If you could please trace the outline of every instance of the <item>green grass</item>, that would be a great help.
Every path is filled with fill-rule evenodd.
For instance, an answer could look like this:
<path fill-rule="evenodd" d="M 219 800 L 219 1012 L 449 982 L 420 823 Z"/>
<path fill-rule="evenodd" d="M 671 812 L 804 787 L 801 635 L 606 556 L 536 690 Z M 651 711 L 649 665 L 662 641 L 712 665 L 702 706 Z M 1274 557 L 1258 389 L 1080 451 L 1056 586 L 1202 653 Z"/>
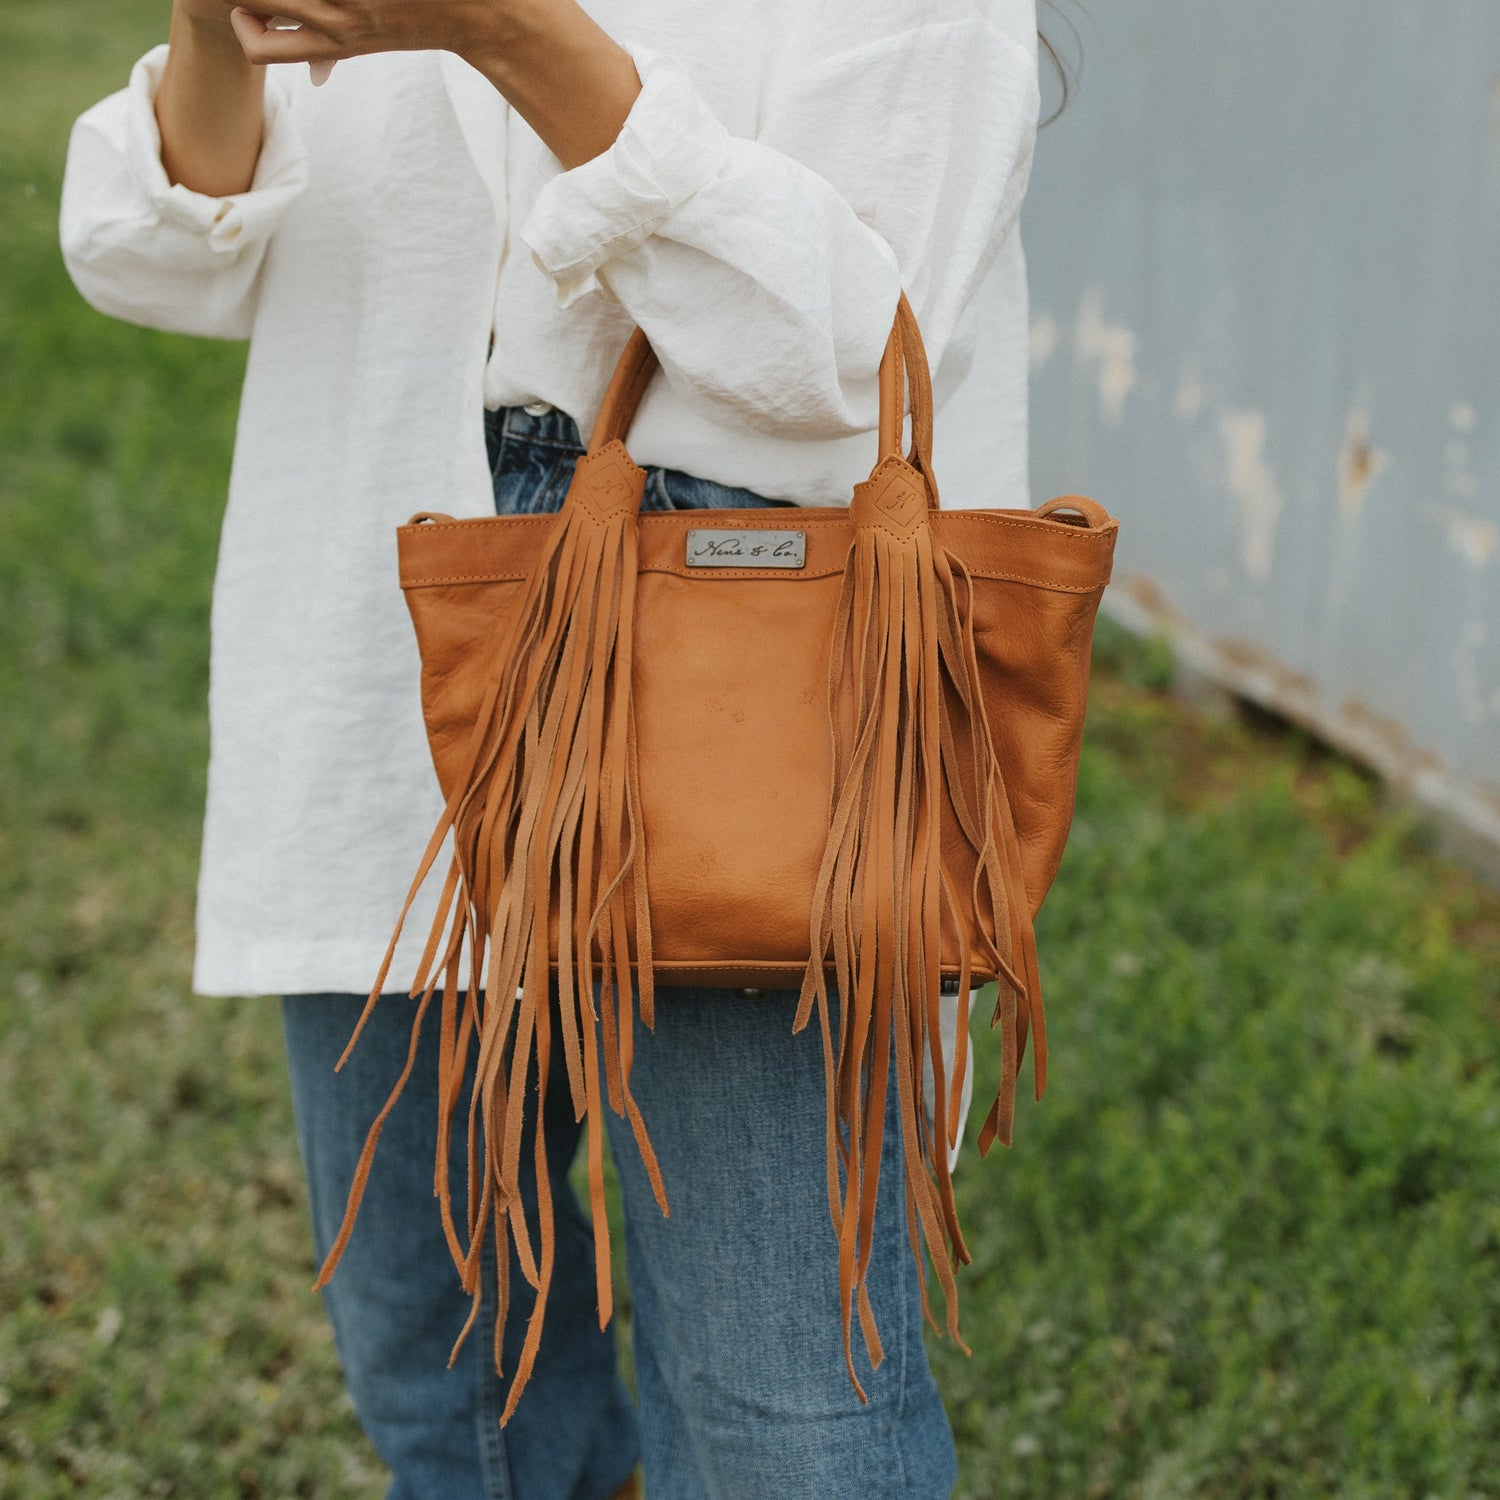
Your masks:
<path fill-rule="evenodd" d="M 1417 826 L 1387 808 L 1367 777 L 1296 735 L 1255 721 L 1211 724 L 1132 681 L 1151 655 L 1103 633 L 1073 840 L 1040 927 L 1055 1065 L 1047 1099 L 1019 1120 L 1016 1148 L 998 1169 L 968 1167 L 966 1211 L 975 1254 L 968 1294 L 980 1317 L 974 1359 L 940 1358 L 944 1387 L 966 1450 L 964 1493 L 976 1496 L 1457 1497 L 1500 1494 L 1500 1107 L 1495 1092 L 1500 981 L 1500 902 L 1431 855 Z"/>
<path fill-rule="evenodd" d="M 1500 900 L 1443 862 L 1369 779 L 1300 736 L 1253 716 L 1208 720 L 1173 702 L 1163 650 L 1103 627 L 1073 840 L 1039 926 L 1054 1062 L 1048 1098 L 1020 1110 L 1015 1149 L 960 1166 L 961 1203 L 976 1263 L 961 1277 L 968 1360 L 942 1340 L 932 1348 L 962 1448 L 961 1494 L 988 1500 L 1500 1496 Z M 54 248 L 58 185 L 67 127 L 165 29 L 166 0 L 7 0 L 0 17 L 0 647 L 0 1497 L 375 1498 L 384 1482 L 347 1406 L 318 1300 L 274 1003 L 190 998 L 191 903 L 205 759 L 206 609 L 244 349 L 133 330 L 92 313 L 69 287 Z"/>
<path fill-rule="evenodd" d="M 68 6 L 8 0 L 0 13 L 0 420 L 0 862 L 0 1497 L 38 1500 L 67 1495 L 209 1497 L 378 1496 L 381 1472 L 351 1415 L 312 1278 L 311 1251 L 274 1003 L 190 998 L 191 907 L 204 776 L 207 605 L 245 349 L 149 333 L 99 317 L 71 289 L 55 249 L 59 183 L 69 124 L 84 107 L 123 84 L 131 61 L 164 33 L 169 5 L 131 0 L 71 0 Z"/>

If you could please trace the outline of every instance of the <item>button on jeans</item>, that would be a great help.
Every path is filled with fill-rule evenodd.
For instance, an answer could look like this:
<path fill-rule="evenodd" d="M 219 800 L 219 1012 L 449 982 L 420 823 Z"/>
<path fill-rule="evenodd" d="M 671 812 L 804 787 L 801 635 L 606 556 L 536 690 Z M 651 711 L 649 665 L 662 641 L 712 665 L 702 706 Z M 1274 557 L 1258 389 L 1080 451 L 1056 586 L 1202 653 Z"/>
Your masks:
<path fill-rule="evenodd" d="M 507 1382 L 493 1368 L 493 1237 L 486 1251 L 484 1309 L 451 1370 L 446 1361 L 471 1307 L 449 1256 L 431 1187 L 436 1137 L 436 1025 L 425 1026 L 416 1068 L 382 1135 L 358 1224 L 324 1297 L 347 1383 L 363 1428 L 394 1474 L 387 1500 L 606 1500 L 640 1462 L 650 1500 L 940 1500 L 957 1479 L 952 1434 L 925 1356 L 918 1284 L 907 1235 L 894 1086 L 888 1106 L 869 1288 L 886 1359 L 872 1372 L 856 1325 L 854 1354 L 870 1403 L 862 1407 L 846 1375 L 838 1307 L 836 1242 L 826 1195 L 823 1056 L 816 1026 L 792 1035 L 796 992 L 690 988 L 659 991 L 655 1031 L 637 1025 L 633 1087 L 658 1154 L 672 1210 L 667 1219 L 657 1209 L 628 1124 L 604 1111 L 621 1191 L 636 1402 L 617 1376 L 614 1332 L 598 1330 L 590 1229 L 567 1178 L 580 1133 L 560 1066 L 542 1100 L 557 1221 L 557 1259 L 539 1362 L 509 1425 L 497 1426 Z M 299 995 L 282 1000 L 291 1085 L 319 1263 L 336 1234 L 364 1136 L 406 1060 L 414 1001 L 384 995 L 344 1070 L 332 1072 L 364 1002 L 358 995 Z M 550 512 L 560 505 L 581 446 L 574 422 L 562 412 L 508 408 L 485 415 L 497 507 L 502 513 Z M 644 505 L 652 509 L 768 507 L 779 502 L 668 470 L 652 469 Z M 530 1292 L 512 1259 L 513 1310 L 503 1336 L 504 1369 L 515 1369 Z M 465 1106 L 449 1163 L 456 1216 L 466 1201 Z M 536 1189 L 522 1177 L 529 1208 Z"/>

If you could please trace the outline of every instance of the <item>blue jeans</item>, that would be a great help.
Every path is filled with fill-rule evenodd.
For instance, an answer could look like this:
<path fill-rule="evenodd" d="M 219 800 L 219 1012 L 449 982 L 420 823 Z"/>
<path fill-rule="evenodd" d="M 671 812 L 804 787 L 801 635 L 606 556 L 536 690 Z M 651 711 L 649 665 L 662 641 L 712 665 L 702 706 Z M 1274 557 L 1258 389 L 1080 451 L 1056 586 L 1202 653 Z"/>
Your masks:
<path fill-rule="evenodd" d="M 511 1422 L 498 1427 L 505 1385 L 492 1366 L 493 1324 L 477 1323 L 450 1371 L 447 1354 L 470 1309 L 444 1242 L 432 1187 L 437 1109 L 436 1024 L 425 1027 L 416 1069 L 382 1135 L 357 1228 L 324 1297 L 359 1421 L 395 1475 L 387 1500 L 605 1500 L 641 1461 L 649 1500 L 931 1500 L 950 1495 L 957 1474 L 952 1434 L 925 1356 L 916 1270 L 908 1243 L 894 1085 L 889 1100 L 869 1291 L 887 1356 L 872 1373 L 856 1329 L 854 1354 L 870 1403 L 862 1407 L 846 1376 L 838 1309 L 836 1242 L 826 1199 L 823 1062 L 816 1026 L 792 1035 L 795 991 L 774 991 L 750 1000 L 738 991 L 699 987 L 660 992 L 654 1033 L 638 1026 L 633 1086 L 659 1158 L 673 1212 L 659 1214 L 629 1127 L 605 1109 L 622 1201 L 637 1406 L 617 1376 L 614 1333 L 597 1328 L 590 1230 L 567 1177 L 578 1138 L 563 1068 L 556 1068 L 543 1101 L 557 1224 L 557 1260 L 540 1358 Z M 364 1000 L 350 994 L 285 997 L 283 1016 L 295 1113 L 320 1262 L 336 1233 L 364 1134 L 406 1060 L 413 1002 L 385 995 L 342 1072 L 332 1073 Z M 510 408 L 486 417 L 498 509 L 508 513 L 556 509 L 580 450 L 576 427 L 564 414 Z M 645 503 L 653 509 L 766 506 L 776 502 L 671 471 L 652 470 Z M 503 1334 L 506 1371 L 514 1369 L 529 1304 L 519 1266 L 512 1263 L 513 1314 Z M 455 1207 L 467 1201 L 464 1132 L 456 1130 L 450 1167 Z"/>

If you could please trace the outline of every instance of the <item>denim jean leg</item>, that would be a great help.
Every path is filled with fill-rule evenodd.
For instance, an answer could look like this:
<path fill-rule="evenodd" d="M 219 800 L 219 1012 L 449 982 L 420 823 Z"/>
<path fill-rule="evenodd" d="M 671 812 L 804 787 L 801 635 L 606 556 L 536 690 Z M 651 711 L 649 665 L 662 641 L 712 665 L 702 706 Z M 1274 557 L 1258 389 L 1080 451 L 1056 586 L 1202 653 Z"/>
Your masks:
<path fill-rule="evenodd" d="M 900 1127 L 894 1076 L 889 1090 L 868 1288 L 885 1358 L 872 1370 L 855 1320 L 854 1360 L 870 1401 L 862 1406 L 847 1376 L 840 1323 L 836 1240 L 827 1195 L 823 1054 L 816 1025 L 792 1035 L 797 993 L 779 990 L 751 1000 L 735 989 L 675 988 L 658 991 L 655 1030 L 638 1027 L 632 1085 L 660 1164 L 672 1212 L 660 1216 L 628 1124 L 607 1116 L 624 1205 L 634 1348 L 647 1492 L 653 1500 L 940 1500 L 957 1482 L 953 1434 L 926 1359 L 917 1273 L 907 1237 Z"/>
<path fill-rule="evenodd" d="M 543 1106 L 551 1153 L 549 1173 L 558 1214 L 557 1265 L 536 1374 L 504 1432 L 497 1426 L 505 1390 L 493 1367 L 494 1250 L 486 1251 L 483 1310 L 451 1370 L 448 1356 L 471 1308 L 447 1249 L 432 1188 L 436 1146 L 436 1017 L 423 1030 L 415 1067 L 380 1139 L 359 1219 L 340 1265 L 323 1294 L 344 1373 L 361 1425 L 393 1474 L 386 1500 L 604 1500 L 633 1468 L 638 1450 L 633 1408 L 617 1375 L 614 1339 L 597 1328 L 591 1237 L 566 1175 L 578 1138 L 565 1083 L 549 1090 Z M 414 1003 L 399 995 L 383 996 L 343 1070 L 332 1072 L 364 1002 L 352 995 L 287 996 L 282 1011 L 297 1132 L 308 1183 L 316 1255 L 320 1265 L 341 1223 L 353 1171 L 369 1127 L 406 1062 Z M 462 1234 L 467 1190 L 466 1111 L 461 1111 L 448 1163 L 455 1215 Z M 504 1368 L 514 1370 L 529 1306 L 519 1268 L 512 1258 L 510 1283 L 518 1306 L 505 1331 Z M 534 1206 L 535 1185 L 523 1168 L 523 1199 Z"/>
<path fill-rule="evenodd" d="M 611 1113 L 606 1117 L 622 1195 L 645 1474 L 649 1500 L 940 1500 L 957 1482 L 953 1434 L 926 1359 L 917 1271 L 907 1237 L 903 1159 L 894 1073 L 888 1094 L 869 1287 L 885 1358 L 872 1371 L 856 1326 L 854 1359 L 869 1400 L 862 1406 L 847 1376 L 839 1312 L 837 1248 L 827 1197 L 824 1064 L 816 1026 L 792 1035 L 797 993 L 779 990 L 752 1001 L 737 990 L 672 988 L 658 991 L 655 1031 L 637 1025 L 633 1085 L 660 1161 L 672 1211 L 666 1220 L 657 1210 L 630 1128 Z M 796 509 L 749 491 L 660 467 L 649 471 L 644 509 Z"/>
<path fill-rule="evenodd" d="M 558 1264 L 539 1369 L 497 1449 L 483 1407 L 500 1399 L 482 1326 L 471 1331 L 467 1416 L 447 1422 L 443 1439 L 412 1434 L 427 1413 L 463 1406 L 439 1380 L 423 1391 L 434 1365 L 427 1349 L 414 1362 L 408 1343 L 439 1345 L 438 1368 L 468 1309 L 441 1236 L 406 1252 L 403 1237 L 437 1218 L 430 1191 L 434 1141 L 414 1121 L 435 1119 L 435 1062 L 416 1063 L 417 1115 L 397 1126 L 405 1095 L 382 1140 L 383 1151 L 395 1132 L 410 1184 L 377 1214 L 393 1239 L 365 1245 L 369 1262 L 392 1282 L 329 1306 L 361 1418 L 382 1451 L 409 1443 L 421 1465 L 449 1460 L 452 1470 L 391 1491 L 390 1500 L 466 1500 L 466 1496 L 587 1500 L 610 1493 L 642 1451 L 650 1500 L 941 1500 L 957 1477 L 952 1433 L 925 1359 L 915 1263 L 907 1243 L 900 1138 L 890 1092 L 869 1283 L 886 1359 L 872 1371 L 856 1329 L 855 1352 L 870 1404 L 861 1406 L 846 1376 L 838 1308 L 836 1243 L 827 1208 L 822 1051 L 815 1028 L 791 1035 L 796 994 L 779 990 L 754 1001 L 731 989 L 661 991 L 654 1033 L 637 1026 L 633 1084 L 663 1168 L 673 1215 L 660 1216 L 628 1125 L 605 1111 L 625 1214 L 641 1435 L 613 1371 L 613 1344 L 599 1341 L 583 1219 L 559 1175 L 552 1178 L 560 1208 Z M 321 1253 L 335 1231 L 364 1132 L 404 1061 L 410 1016 L 399 1007 L 360 1098 L 336 1097 L 326 1085 L 359 1008 L 351 996 L 339 1019 L 288 1000 L 288 1052 Z M 485 419 L 498 514 L 556 510 L 581 447 L 576 428 L 561 411 L 508 408 Z M 649 472 L 645 509 L 770 508 L 780 502 L 669 470 Z M 433 1298 L 432 1263 L 445 1267 L 450 1283 L 437 1311 L 401 1324 L 399 1311 L 420 1278 Z M 544 1108 L 552 1173 L 565 1174 L 577 1139 Z M 526 1309 L 519 1306 L 505 1330 L 507 1369 L 513 1369 Z M 581 1250 L 566 1273 L 562 1245 L 576 1231 Z M 379 1409 L 386 1391 L 398 1392 L 393 1420 Z M 301 1034 L 318 1021 L 332 1029 L 317 1042 Z M 451 1161 L 457 1202 L 462 1203 L 461 1160 Z M 333 1121 L 346 1138 L 323 1144 Z M 581 1466 L 559 1479 L 558 1459 Z M 382 1180 L 379 1152 L 370 1191 Z"/>

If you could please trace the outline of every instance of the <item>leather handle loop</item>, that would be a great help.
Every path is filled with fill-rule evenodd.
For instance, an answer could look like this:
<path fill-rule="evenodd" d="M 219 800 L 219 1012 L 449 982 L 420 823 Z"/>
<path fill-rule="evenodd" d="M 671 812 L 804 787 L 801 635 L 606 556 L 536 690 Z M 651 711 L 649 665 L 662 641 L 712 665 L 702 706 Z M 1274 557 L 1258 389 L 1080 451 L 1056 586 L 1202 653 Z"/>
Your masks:
<path fill-rule="evenodd" d="M 880 367 L 879 461 L 901 456 L 901 444 L 908 399 L 912 421 L 912 440 L 905 459 L 927 479 L 930 509 L 939 504 L 932 469 L 933 405 L 930 371 L 916 318 L 904 290 L 900 297 L 892 329 Z"/>
<path fill-rule="evenodd" d="M 1110 522 L 1111 518 L 1105 509 L 1089 497 L 1075 494 L 1054 497 L 1034 508 L 1033 514 L 1038 517 L 1047 517 L 1058 511 L 1072 510 L 1084 517 L 1091 528 L 1101 528 Z"/>
<path fill-rule="evenodd" d="M 939 506 L 932 469 L 933 403 L 930 372 L 916 319 L 904 290 L 900 298 L 880 367 L 879 460 L 900 455 L 908 398 L 912 417 L 912 442 L 906 460 L 926 478 L 931 509 Z M 592 455 L 613 441 L 624 441 L 647 386 L 660 364 L 643 331 L 638 327 L 632 331 L 611 378 L 589 438 L 587 451 Z"/>
<path fill-rule="evenodd" d="M 899 297 L 896 321 L 901 337 L 901 347 L 912 413 L 912 441 L 907 461 L 924 476 L 927 484 L 930 508 L 936 510 L 940 504 L 932 461 L 934 430 L 934 406 L 930 368 L 917 320 L 904 290 Z"/>

